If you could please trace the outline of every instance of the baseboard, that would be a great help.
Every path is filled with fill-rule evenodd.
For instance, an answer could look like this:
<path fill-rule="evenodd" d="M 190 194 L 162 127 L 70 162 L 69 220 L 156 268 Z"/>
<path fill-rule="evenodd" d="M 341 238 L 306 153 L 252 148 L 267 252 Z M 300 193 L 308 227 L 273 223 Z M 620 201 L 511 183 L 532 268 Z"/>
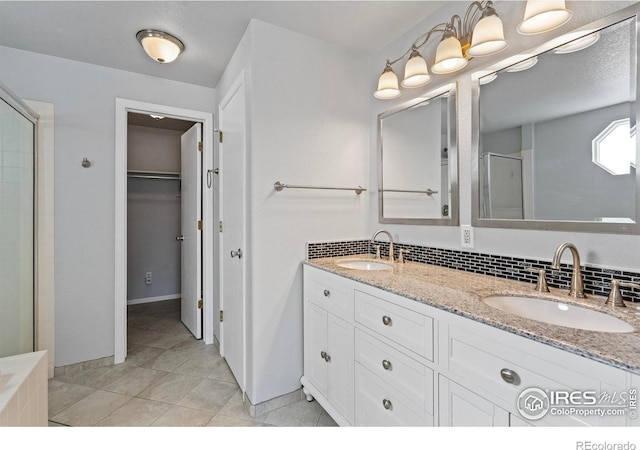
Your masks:
<path fill-rule="evenodd" d="M 292 392 L 266 401 L 255 405 L 248 398 L 247 407 L 247 411 L 251 417 L 257 417 L 270 412 L 274 410 L 297 402 L 306 397 L 304 396 L 301 388 Z"/>
<path fill-rule="evenodd" d="M 152 297 L 132 299 L 127 300 L 127 305 L 131 305 L 147 303 L 163 301 L 168 300 L 181 299 L 181 293 L 176 293 L 178 294 L 173 294 L 169 295 Z"/>

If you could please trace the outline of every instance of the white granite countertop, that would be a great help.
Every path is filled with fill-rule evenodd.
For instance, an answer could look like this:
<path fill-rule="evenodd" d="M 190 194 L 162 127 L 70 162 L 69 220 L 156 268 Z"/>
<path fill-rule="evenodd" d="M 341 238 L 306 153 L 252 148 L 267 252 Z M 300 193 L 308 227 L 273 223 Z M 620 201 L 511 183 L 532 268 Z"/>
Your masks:
<path fill-rule="evenodd" d="M 539 293 L 534 290 L 534 284 L 515 281 L 419 263 L 410 262 L 394 264 L 393 270 L 373 271 L 347 269 L 336 265 L 338 261 L 361 259 L 372 260 L 370 255 L 324 258 L 308 260 L 306 264 L 388 291 L 467 318 L 568 351 L 635 373 L 640 375 L 640 305 L 627 302 L 627 308 L 615 308 L 605 305 L 606 297 L 590 295 L 585 299 L 574 299 L 567 295 L 568 291 L 552 288 L 550 293 Z M 629 333 L 615 333 L 591 331 L 565 327 L 524 318 L 496 309 L 485 304 L 482 299 L 494 295 L 514 295 L 543 298 L 580 306 L 607 313 L 628 323 L 634 327 L 634 331 Z"/>

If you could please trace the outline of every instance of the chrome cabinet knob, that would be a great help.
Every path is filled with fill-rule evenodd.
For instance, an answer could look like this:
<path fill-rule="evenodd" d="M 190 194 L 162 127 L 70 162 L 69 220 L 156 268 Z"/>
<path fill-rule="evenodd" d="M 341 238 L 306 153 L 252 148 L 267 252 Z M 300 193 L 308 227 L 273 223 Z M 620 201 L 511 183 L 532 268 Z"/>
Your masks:
<path fill-rule="evenodd" d="M 385 315 L 385 316 L 382 317 L 382 321 L 385 326 L 390 326 L 392 322 L 391 318 L 390 317 Z"/>
<path fill-rule="evenodd" d="M 387 410 L 392 410 L 392 403 L 391 401 L 387 399 L 383 399 L 382 403 L 384 408 Z"/>
<path fill-rule="evenodd" d="M 330 358 L 329 354 L 324 351 L 321 351 L 320 355 L 323 360 L 324 358 L 325 362 L 330 362 L 331 360 L 331 356 Z"/>
<path fill-rule="evenodd" d="M 184 236 L 182 235 L 178 235 L 180 236 L 176 236 L 176 240 L 178 241 L 182 241 L 184 240 Z"/>
<path fill-rule="evenodd" d="M 387 360 L 383 360 L 382 363 L 383 368 L 388 371 L 391 370 L 392 366 L 391 362 Z"/>
<path fill-rule="evenodd" d="M 515 371 L 505 368 L 503 368 L 500 372 L 500 374 L 503 380 L 507 383 L 516 385 L 520 384 L 520 379 L 518 375 Z"/>
<path fill-rule="evenodd" d="M 324 296 L 326 297 L 330 297 L 331 293 L 328 289 L 325 289 L 323 292 Z"/>
<path fill-rule="evenodd" d="M 243 250 L 239 249 L 236 251 L 232 251 L 230 252 L 231 258 L 238 257 L 240 260 L 242 257 L 242 251 Z"/>

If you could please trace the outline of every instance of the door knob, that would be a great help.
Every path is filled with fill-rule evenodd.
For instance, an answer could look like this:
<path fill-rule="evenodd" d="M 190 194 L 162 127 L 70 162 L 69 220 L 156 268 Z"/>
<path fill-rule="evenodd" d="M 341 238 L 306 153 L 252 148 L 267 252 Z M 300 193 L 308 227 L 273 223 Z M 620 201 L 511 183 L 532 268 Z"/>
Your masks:
<path fill-rule="evenodd" d="M 240 259 L 242 258 L 242 251 L 243 250 L 239 249 L 236 251 L 231 251 L 230 254 L 232 258 L 237 257 Z"/>
<path fill-rule="evenodd" d="M 184 236 L 182 235 L 178 235 L 180 236 L 176 236 L 176 240 L 178 241 L 182 241 L 184 240 Z"/>

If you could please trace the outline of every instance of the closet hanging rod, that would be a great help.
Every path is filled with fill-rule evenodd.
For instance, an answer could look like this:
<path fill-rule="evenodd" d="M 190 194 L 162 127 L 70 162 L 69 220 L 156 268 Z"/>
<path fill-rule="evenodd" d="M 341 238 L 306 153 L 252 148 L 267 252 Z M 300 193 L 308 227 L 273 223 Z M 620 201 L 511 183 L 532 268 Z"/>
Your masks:
<path fill-rule="evenodd" d="M 354 191 L 358 195 L 367 190 L 367 189 L 360 186 L 356 187 L 340 187 L 318 186 L 296 185 L 291 185 L 285 184 L 277 180 L 274 184 L 274 189 L 279 192 L 285 188 L 296 189 L 307 189 L 330 190 L 341 190 Z"/>
<path fill-rule="evenodd" d="M 176 172 L 164 172 L 142 171 L 127 171 L 127 178 L 155 179 L 168 180 L 181 180 L 180 173 Z"/>
<path fill-rule="evenodd" d="M 386 192 L 407 193 L 414 193 L 425 194 L 429 196 L 433 194 L 438 194 L 438 191 L 434 191 L 430 189 L 424 190 L 425 191 L 419 190 L 410 190 L 390 189 L 383 189 L 382 192 Z"/>

